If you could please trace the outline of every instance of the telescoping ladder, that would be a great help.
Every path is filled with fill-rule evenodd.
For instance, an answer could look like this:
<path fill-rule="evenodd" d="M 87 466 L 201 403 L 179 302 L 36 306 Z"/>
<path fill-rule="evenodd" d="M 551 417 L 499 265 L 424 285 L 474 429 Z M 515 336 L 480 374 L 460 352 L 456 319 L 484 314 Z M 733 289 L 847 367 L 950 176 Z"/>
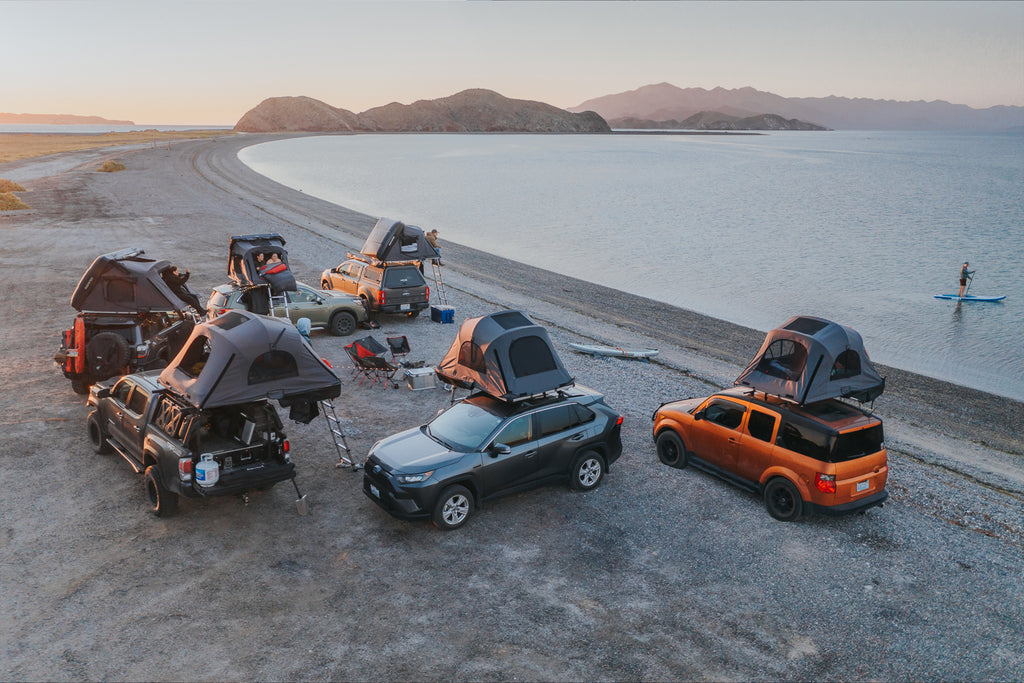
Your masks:
<path fill-rule="evenodd" d="M 268 292 L 270 300 L 270 317 L 276 317 L 276 310 L 280 305 L 284 310 L 284 318 L 290 318 L 289 303 L 289 299 L 286 292 L 275 295 L 268 285 Z"/>
<path fill-rule="evenodd" d="M 448 301 L 442 278 L 439 259 L 432 259 L 431 262 L 435 287 L 435 291 L 439 305 L 448 305 Z"/>
<path fill-rule="evenodd" d="M 351 467 L 353 471 L 362 469 L 362 465 L 358 465 L 353 461 L 340 420 L 337 416 L 332 399 L 327 399 L 319 402 L 321 411 L 327 422 L 329 430 L 339 458 L 336 464 L 336 468 Z"/>

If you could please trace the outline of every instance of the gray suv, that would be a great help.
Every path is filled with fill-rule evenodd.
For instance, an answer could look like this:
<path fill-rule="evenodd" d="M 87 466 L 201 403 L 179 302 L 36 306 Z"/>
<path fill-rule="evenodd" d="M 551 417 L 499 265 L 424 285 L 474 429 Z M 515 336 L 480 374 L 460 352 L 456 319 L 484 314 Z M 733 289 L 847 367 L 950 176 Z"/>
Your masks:
<path fill-rule="evenodd" d="M 364 470 L 363 492 L 392 515 L 405 519 L 430 517 L 440 529 L 450 530 L 462 526 L 481 501 L 548 483 L 567 482 L 575 490 L 585 491 L 597 487 L 610 466 L 621 455 L 621 416 L 606 404 L 602 395 L 579 385 L 540 399 L 514 403 L 498 400 L 482 393 L 474 394 L 445 410 L 428 423 L 381 440 L 371 448 Z"/>
<path fill-rule="evenodd" d="M 415 318 L 421 311 L 429 306 L 429 288 L 416 261 L 385 262 L 349 254 L 350 258 L 336 267 L 323 271 L 320 286 L 325 290 L 338 290 L 361 298 L 369 313 L 402 313 Z"/>

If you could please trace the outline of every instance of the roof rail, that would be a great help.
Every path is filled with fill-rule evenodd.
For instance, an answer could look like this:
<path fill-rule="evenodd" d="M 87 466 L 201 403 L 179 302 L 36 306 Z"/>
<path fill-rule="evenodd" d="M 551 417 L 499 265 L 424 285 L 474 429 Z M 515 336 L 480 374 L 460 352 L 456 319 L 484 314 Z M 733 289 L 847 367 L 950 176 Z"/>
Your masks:
<path fill-rule="evenodd" d="M 386 261 L 361 253 L 357 253 L 347 252 L 348 258 L 364 262 L 374 266 L 380 267 L 398 265 L 411 265 L 415 266 L 420 264 L 421 260 L 406 260 L 396 261 L 392 260 Z"/>

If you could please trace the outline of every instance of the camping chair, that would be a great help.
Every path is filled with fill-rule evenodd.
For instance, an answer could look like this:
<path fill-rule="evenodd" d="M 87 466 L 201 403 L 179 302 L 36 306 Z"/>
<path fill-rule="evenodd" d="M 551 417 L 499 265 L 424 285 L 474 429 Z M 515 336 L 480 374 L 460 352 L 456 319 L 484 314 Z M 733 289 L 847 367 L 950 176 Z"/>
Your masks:
<path fill-rule="evenodd" d="M 353 362 L 355 374 L 362 375 L 359 384 L 361 385 L 365 379 L 370 379 L 372 385 L 378 381 L 383 380 L 386 389 L 388 381 L 392 379 L 399 369 L 397 365 L 388 362 L 384 355 L 389 350 L 373 337 L 369 336 L 357 340 L 344 347 Z"/>
<path fill-rule="evenodd" d="M 410 353 L 411 349 L 408 340 L 406 336 L 399 336 L 395 337 L 387 337 L 386 341 L 390 350 L 392 363 L 399 365 L 403 365 L 405 357 Z"/>

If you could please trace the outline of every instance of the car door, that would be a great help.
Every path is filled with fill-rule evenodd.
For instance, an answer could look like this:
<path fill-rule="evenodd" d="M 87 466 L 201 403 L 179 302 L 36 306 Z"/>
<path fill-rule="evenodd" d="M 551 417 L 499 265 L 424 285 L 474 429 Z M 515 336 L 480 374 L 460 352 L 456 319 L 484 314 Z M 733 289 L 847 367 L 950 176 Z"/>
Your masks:
<path fill-rule="evenodd" d="M 122 432 L 125 440 L 121 442 L 128 447 L 133 454 L 141 454 L 145 435 L 145 428 L 146 414 L 150 396 L 142 387 L 135 385 L 128 399 L 122 418 Z"/>
<path fill-rule="evenodd" d="M 537 478 L 567 474 L 574 458 L 583 443 L 587 440 L 589 429 L 588 424 L 592 423 L 595 417 L 592 411 L 572 403 L 568 403 L 546 408 L 535 413 L 538 437 L 538 459 Z"/>
<path fill-rule="evenodd" d="M 527 482 L 533 477 L 537 464 L 537 444 L 533 436 L 532 416 L 528 414 L 512 418 L 506 422 L 490 441 L 482 456 L 481 480 L 484 498 Z M 502 453 L 499 444 L 507 446 L 510 452 Z"/>
<path fill-rule="evenodd" d="M 327 307 L 320 296 L 313 290 L 300 285 L 295 292 L 287 292 L 288 304 L 287 314 L 294 325 L 299 319 L 304 317 L 309 319 L 313 326 L 326 326 L 326 318 L 325 311 Z M 274 315 L 285 316 L 284 306 L 276 306 Z"/>
<path fill-rule="evenodd" d="M 124 418 L 127 405 L 131 392 L 135 385 L 130 379 L 121 379 L 112 388 L 109 396 L 110 400 L 104 407 L 105 428 L 110 436 L 119 444 L 131 443 L 124 432 Z"/>
<path fill-rule="evenodd" d="M 762 473 L 770 466 L 776 431 L 780 422 L 779 416 L 771 412 L 753 406 L 748 410 L 737 452 L 737 468 L 736 473 L 749 481 L 759 481 Z"/>
<path fill-rule="evenodd" d="M 358 295 L 358 286 L 360 275 L 366 264 L 361 263 L 357 261 L 347 261 L 342 263 L 337 270 L 331 277 L 332 289 L 339 290 L 354 295 Z"/>
<path fill-rule="evenodd" d="M 714 397 L 699 411 L 702 418 L 694 423 L 693 450 L 701 459 L 730 472 L 736 472 L 737 453 L 741 436 L 740 428 L 743 423 L 746 410 L 745 405 L 722 397 Z"/>

